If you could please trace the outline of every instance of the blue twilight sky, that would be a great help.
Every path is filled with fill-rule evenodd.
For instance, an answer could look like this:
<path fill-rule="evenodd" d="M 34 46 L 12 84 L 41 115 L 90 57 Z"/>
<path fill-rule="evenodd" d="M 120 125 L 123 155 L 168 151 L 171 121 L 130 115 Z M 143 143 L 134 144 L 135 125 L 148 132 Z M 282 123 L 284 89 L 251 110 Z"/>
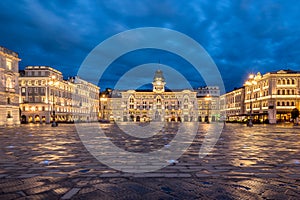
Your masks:
<path fill-rule="evenodd" d="M 90 51 L 107 38 L 126 30 L 143 27 L 162 27 L 172 29 L 184 33 L 201 44 L 213 59 L 218 67 L 223 78 L 227 92 L 242 85 L 249 73 L 265 72 L 283 69 L 300 70 L 300 23 L 299 0 L 200 0 L 183 1 L 179 0 L 111 0 L 107 1 L 69 0 L 36 1 L 32 0 L 2 0 L 0 4 L 0 45 L 17 52 L 22 60 L 19 65 L 21 69 L 28 65 L 48 65 L 62 71 L 65 76 L 76 75 L 78 68 Z M 112 87 L 120 77 L 119 67 L 128 70 L 134 66 L 149 63 L 161 63 L 177 69 L 187 78 L 194 87 L 205 85 L 200 77 L 196 75 L 187 62 L 174 54 L 153 49 L 146 49 L 128 53 L 120 57 L 101 79 L 100 84 L 101 88 Z M 153 76 L 151 73 L 149 80 L 151 82 Z"/>

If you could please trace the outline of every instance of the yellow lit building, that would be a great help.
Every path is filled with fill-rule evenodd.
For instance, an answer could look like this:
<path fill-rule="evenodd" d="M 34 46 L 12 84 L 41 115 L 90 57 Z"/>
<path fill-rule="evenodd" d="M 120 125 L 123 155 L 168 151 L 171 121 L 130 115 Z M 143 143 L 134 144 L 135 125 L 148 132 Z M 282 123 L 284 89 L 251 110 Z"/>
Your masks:
<path fill-rule="evenodd" d="M 220 97 L 221 105 L 221 112 L 226 112 L 227 119 L 232 121 L 233 120 L 248 119 L 252 118 L 254 122 L 267 122 L 273 124 L 279 122 L 287 122 L 291 121 L 291 111 L 295 108 L 300 109 L 300 72 L 289 70 L 278 70 L 280 71 L 271 72 L 261 75 L 259 72 L 255 75 L 251 74 L 245 82 L 243 87 L 225 94 Z"/>
<path fill-rule="evenodd" d="M 24 123 L 30 122 L 41 123 L 49 123 L 54 119 L 58 122 L 95 121 L 98 121 L 99 101 L 99 87 L 81 79 L 78 77 L 73 77 L 68 80 L 63 80 L 63 76 L 61 72 L 50 67 L 46 66 L 28 66 L 21 74 L 19 79 L 20 91 L 20 99 L 21 121 Z"/>
<path fill-rule="evenodd" d="M 197 92 L 198 112 L 198 121 L 201 122 L 212 122 L 219 121 L 220 119 L 220 104 L 219 100 L 220 94 L 220 90 L 218 86 L 207 86 L 205 87 L 201 87 L 195 90 Z"/>
<path fill-rule="evenodd" d="M 0 125 L 13 125 L 20 124 L 19 111 L 19 94 L 18 79 L 19 75 L 18 70 L 19 62 L 20 60 L 17 53 L 3 47 L 0 47 Z"/>
<path fill-rule="evenodd" d="M 269 123 L 273 123 L 291 120 L 291 113 L 292 109 L 296 108 L 300 109 L 299 101 L 300 97 L 300 72 L 289 70 L 281 70 L 274 72 L 270 72 L 263 75 L 259 73 L 255 75 L 250 75 L 248 80 L 245 83 L 245 113 L 253 115 L 254 120 L 258 120 L 262 122 L 268 119 Z"/>
<path fill-rule="evenodd" d="M 244 113 L 245 111 L 244 104 L 245 92 L 245 88 L 243 87 L 235 89 L 234 90 L 229 92 L 225 94 L 220 96 L 220 103 L 221 115 L 225 117 L 223 118 L 230 121 L 235 121 L 239 122 L 243 121 L 246 117 Z"/>

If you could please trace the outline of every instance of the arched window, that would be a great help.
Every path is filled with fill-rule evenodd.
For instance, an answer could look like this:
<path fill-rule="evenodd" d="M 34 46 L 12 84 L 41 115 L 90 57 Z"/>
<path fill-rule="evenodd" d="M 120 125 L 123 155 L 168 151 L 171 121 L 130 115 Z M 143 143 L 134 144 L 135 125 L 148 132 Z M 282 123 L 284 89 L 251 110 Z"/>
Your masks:
<path fill-rule="evenodd" d="M 6 87 L 9 88 L 14 88 L 12 86 L 12 82 L 10 77 L 7 77 L 6 82 Z"/>
<path fill-rule="evenodd" d="M 290 79 L 287 79 L 287 83 L 289 86 L 290 82 Z"/>
<path fill-rule="evenodd" d="M 280 106 L 280 102 L 277 102 L 277 106 Z"/>
<path fill-rule="evenodd" d="M 294 106 L 295 105 L 294 102 L 291 102 L 291 106 Z"/>
<path fill-rule="evenodd" d="M 132 97 L 131 96 L 129 102 L 132 103 L 134 103 L 134 98 Z"/>
<path fill-rule="evenodd" d="M 277 95 L 280 95 L 280 90 L 277 90 Z"/>
<path fill-rule="evenodd" d="M 292 80 L 292 84 L 295 84 L 295 80 L 293 78 Z"/>
<path fill-rule="evenodd" d="M 286 83 L 285 79 L 283 79 L 282 82 L 283 85 L 287 84 Z"/>
<path fill-rule="evenodd" d="M 161 98 L 159 96 L 157 99 L 157 103 L 161 104 L 159 103 L 161 103 Z"/>
<path fill-rule="evenodd" d="M 277 80 L 277 85 L 280 85 L 281 84 L 281 80 L 279 80 L 281 79 Z"/>
<path fill-rule="evenodd" d="M 282 106 L 285 106 L 285 102 L 282 102 Z"/>
<path fill-rule="evenodd" d="M 289 106 L 289 102 L 286 102 L 286 105 Z"/>

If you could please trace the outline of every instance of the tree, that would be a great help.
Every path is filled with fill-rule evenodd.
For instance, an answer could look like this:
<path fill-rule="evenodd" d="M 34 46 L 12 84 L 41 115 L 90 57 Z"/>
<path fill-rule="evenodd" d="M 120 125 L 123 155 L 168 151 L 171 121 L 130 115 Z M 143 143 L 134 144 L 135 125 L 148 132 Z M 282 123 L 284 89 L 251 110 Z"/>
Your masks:
<path fill-rule="evenodd" d="M 294 121 L 295 125 L 297 123 L 295 122 L 296 120 L 299 116 L 299 110 L 296 108 L 294 108 L 291 113 L 291 116 Z"/>

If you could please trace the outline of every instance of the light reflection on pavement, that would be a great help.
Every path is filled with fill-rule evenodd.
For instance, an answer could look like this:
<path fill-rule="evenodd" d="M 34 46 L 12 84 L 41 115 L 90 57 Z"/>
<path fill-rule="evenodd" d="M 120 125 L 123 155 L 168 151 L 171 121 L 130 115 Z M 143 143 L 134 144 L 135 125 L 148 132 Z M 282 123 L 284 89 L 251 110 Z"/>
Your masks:
<path fill-rule="evenodd" d="M 289 125 L 255 125 L 251 128 L 238 124 L 226 124 L 222 134 L 213 150 L 205 157 L 200 159 L 198 153 L 204 138 L 205 132 L 211 124 L 200 124 L 197 136 L 187 152 L 182 155 L 176 162 L 170 162 L 169 166 L 155 172 L 140 174 L 121 173 L 102 164 L 89 154 L 75 132 L 75 125 L 61 124 L 54 128 L 49 125 L 23 125 L 19 127 L 12 127 L 0 128 L 0 199 L 15 199 L 19 198 L 46 199 L 70 198 L 75 199 L 188 199 L 196 198 L 211 199 L 300 199 L 300 129 L 295 129 Z M 100 126 L 109 134 L 113 135 L 112 140 L 115 144 L 130 151 L 148 151 L 162 147 L 174 137 L 174 133 L 171 128 L 166 127 L 162 139 L 147 139 L 147 145 L 139 140 L 132 141 L 122 134 L 117 132 L 113 124 L 101 124 Z"/>

